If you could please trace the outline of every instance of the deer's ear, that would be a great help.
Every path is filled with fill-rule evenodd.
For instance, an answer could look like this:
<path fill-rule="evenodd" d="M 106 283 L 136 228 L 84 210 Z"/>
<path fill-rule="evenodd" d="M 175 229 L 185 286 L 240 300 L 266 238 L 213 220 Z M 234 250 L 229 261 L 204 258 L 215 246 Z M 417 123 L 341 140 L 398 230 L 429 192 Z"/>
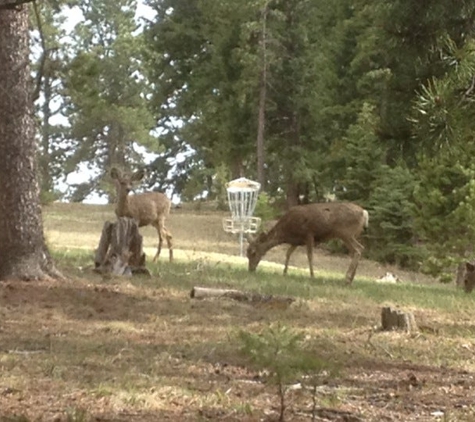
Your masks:
<path fill-rule="evenodd" d="M 466 270 L 470 272 L 474 272 L 475 270 L 475 265 L 472 264 L 468 262 L 466 262 Z"/>
<path fill-rule="evenodd" d="M 110 174 L 111 178 L 116 180 L 117 179 L 121 177 L 121 173 L 120 170 L 115 167 L 113 167 L 112 169 L 111 167 Z"/>
<path fill-rule="evenodd" d="M 137 171 L 131 176 L 131 181 L 133 181 L 137 182 L 142 180 L 145 176 L 145 170 L 143 169 L 141 169 Z"/>

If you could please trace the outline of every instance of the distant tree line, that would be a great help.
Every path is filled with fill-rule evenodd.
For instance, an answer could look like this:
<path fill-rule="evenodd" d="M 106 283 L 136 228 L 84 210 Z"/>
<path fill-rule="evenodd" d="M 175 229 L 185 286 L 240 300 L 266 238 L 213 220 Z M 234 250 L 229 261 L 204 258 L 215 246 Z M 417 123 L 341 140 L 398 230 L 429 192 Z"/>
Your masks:
<path fill-rule="evenodd" d="M 39 1 L 36 13 L 31 13 L 34 66 L 33 74 L 38 90 L 36 115 L 39 129 L 41 184 L 44 200 L 55 198 L 54 184 L 81 165 L 100 170 L 88 181 L 68 193 L 71 200 L 80 201 L 93 191 L 109 195 L 105 176 L 110 166 L 134 166 L 141 162 L 140 148 L 157 155 L 148 166 L 149 188 L 170 189 L 187 201 L 207 192 L 209 199 L 221 199 L 224 181 L 241 176 L 260 180 L 270 201 L 282 207 L 334 198 L 356 202 L 370 211 L 370 227 L 366 241 L 369 257 L 442 275 L 464 259 L 472 257 L 475 226 L 474 102 L 475 98 L 475 0 L 460 0 L 454 8 L 453 1 L 373 0 L 145 0 L 153 14 L 136 18 L 137 0 Z M 72 9 L 84 17 L 71 31 L 65 28 L 64 21 Z"/>

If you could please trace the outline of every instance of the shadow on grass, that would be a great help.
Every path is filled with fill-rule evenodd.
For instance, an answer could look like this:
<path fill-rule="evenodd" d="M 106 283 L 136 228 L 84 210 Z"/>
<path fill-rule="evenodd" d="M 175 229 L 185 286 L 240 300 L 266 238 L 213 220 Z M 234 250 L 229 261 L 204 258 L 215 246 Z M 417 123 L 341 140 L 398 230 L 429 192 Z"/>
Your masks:
<path fill-rule="evenodd" d="M 204 286 L 243 289 L 265 294 L 288 295 L 303 299 L 312 299 L 325 297 L 334 300 L 338 300 L 343 304 L 361 300 L 378 305 L 385 302 L 391 302 L 398 305 L 440 309 L 447 311 L 471 310 L 475 305 L 475 296 L 467 295 L 451 286 L 436 284 L 423 284 L 403 283 L 394 285 L 377 283 L 357 276 L 352 285 L 348 286 L 344 280 L 344 270 L 339 274 L 318 274 L 313 280 L 306 273 L 283 275 L 280 270 L 273 271 L 261 268 L 254 273 L 249 273 L 246 268 L 227 263 L 218 263 L 200 259 L 187 262 L 178 262 L 171 264 L 164 260 L 148 266 L 154 276 L 149 280 L 141 278 L 131 279 L 131 283 L 150 287 L 166 286 L 182 290 L 190 290 L 194 286 Z M 78 274 L 77 267 L 92 265 L 92 257 L 86 251 L 71 251 L 67 253 L 57 253 L 66 269 L 70 269 L 76 275 L 84 278 L 84 274 Z"/>
<path fill-rule="evenodd" d="M 50 421 L 96 421 L 119 422 L 159 422 L 163 421 L 184 422 L 192 422 L 210 420 L 224 420 L 227 422 L 254 422 L 262 419 L 256 415 L 247 417 L 228 410 L 206 407 L 198 410 L 194 409 L 181 408 L 174 410 L 160 410 L 150 411 L 146 410 L 122 411 L 110 411 L 110 412 L 86 410 L 81 416 L 77 416 L 70 410 L 75 408 L 75 402 L 71 402 L 71 408 L 63 410 L 57 409 L 51 410 L 45 409 L 41 409 L 41 405 L 30 411 L 23 409 L 16 411 L 8 412 L 10 411 L 0 410 L 0 422 L 30 422 L 39 420 Z"/>
<path fill-rule="evenodd" d="M 150 389 L 157 389 L 168 398 L 181 397 L 184 404 L 188 396 L 209 399 L 209 392 L 236 390 L 235 380 L 254 381 L 257 371 L 246 370 L 246 363 L 237 351 L 239 346 L 233 334 L 237 329 L 258 330 L 276 321 L 300 329 L 317 328 L 321 331 L 309 331 L 314 339 L 312 346 L 314 353 L 343 366 L 342 376 L 335 380 L 339 384 L 364 390 L 362 394 L 369 396 L 374 392 L 399 392 L 405 387 L 425 393 L 424 383 L 442 387 L 445 381 L 471 389 L 474 383 L 472 375 L 461 371 L 385 358 L 366 348 L 362 337 L 347 336 L 350 329 L 371 327 L 379 313 L 378 303 L 365 284 L 349 287 L 338 281 L 276 276 L 251 276 L 245 271 L 224 271 L 188 266 L 163 265 L 161 278 L 122 280 L 111 283 L 87 280 L 75 283 L 0 283 L 0 307 L 3 316 L 2 337 L 3 351 L 34 352 L 40 353 L 4 353 L 2 364 L 4 377 L 23 371 L 25 378 L 46 380 L 58 388 L 50 394 L 59 394 L 61 389 L 86 389 L 94 402 L 108 395 L 116 397 L 126 394 L 131 403 L 143 394 L 156 398 Z M 256 290 L 272 294 L 286 292 L 315 299 L 311 304 L 297 303 L 285 311 L 256 308 L 250 305 L 227 300 L 190 300 L 187 289 L 197 284 Z M 182 406 L 175 412 L 168 409 L 174 406 L 168 403 L 167 410 L 148 413 L 133 403 L 127 414 L 110 413 L 108 420 L 198 420 L 208 416 L 219 419 L 227 415 L 232 420 L 246 420 L 245 415 L 235 415 L 225 406 Z M 398 286 L 392 286 L 386 290 L 404 297 L 415 295 Z M 249 401 L 256 392 L 246 383 L 239 391 Z M 260 388 L 266 384 L 264 378 L 257 378 Z M 352 297 L 359 301 L 355 311 L 352 305 Z M 416 385 L 411 387 L 411 374 L 416 378 Z M 412 397 L 427 400 L 412 391 Z"/>
<path fill-rule="evenodd" d="M 51 284 L 29 282 L 27 283 L 0 283 L 0 305 L 9 308 L 31 308 L 37 308 L 52 312 L 54 310 L 63 314 L 72 319 L 87 320 L 118 320 L 138 322 L 146 321 L 149 315 L 154 309 L 154 300 L 143 295 L 129 294 L 118 291 L 112 286 L 104 284 L 87 286 L 68 282 L 63 284 L 57 283 Z"/>

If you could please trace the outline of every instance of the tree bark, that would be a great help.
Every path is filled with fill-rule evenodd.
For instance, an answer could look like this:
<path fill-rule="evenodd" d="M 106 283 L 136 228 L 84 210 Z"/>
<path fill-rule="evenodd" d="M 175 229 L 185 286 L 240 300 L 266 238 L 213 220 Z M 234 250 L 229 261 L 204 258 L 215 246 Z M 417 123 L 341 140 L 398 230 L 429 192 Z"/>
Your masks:
<path fill-rule="evenodd" d="M 464 286 L 464 279 L 466 271 L 466 267 L 465 262 L 463 262 L 458 264 L 457 269 L 455 281 L 456 287 L 461 288 L 465 287 Z"/>
<path fill-rule="evenodd" d="M 114 223 L 107 221 L 104 225 L 100 241 L 95 256 L 95 271 L 105 275 L 121 275 L 144 274 L 151 275 L 145 266 L 145 255 L 142 248 L 142 237 L 139 232 L 137 223 L 132 218 L 122 217 Z"/>
<path fill-rule="evenodd" d="M 386 331 L 393 330 L 402 330 L 410 332 L 417 332 L 418 330 L 416 322 L 414 317 L 412 313 L 408 312 L 404 312 L 398 309 L 393 309 L 390 307 L 383 307 L 382 309 L 381 316 L 382 330 Z"/>
<path fill-rule="evenodd" d="M 44 79 L 44 88 L 43 92 L 44 98 L 44 102 L 42 106 L 42 112 L 43 116 L 42 121 L 41 146 L 41 157 L 39 162 L 40 184 L 41 192 L 47 193 L 48 192 L 52 192 L 53 188 L 53 179 L 50 170 L 50 165 L 52 158 L 50 152 L 51 126 L 50 124 L 52 92 L 49 74 L 45 74 L 42 78 L 42 82 Z"/>
<path fill-rule="evenodd" d="M 286 192 L 286 201 L 287 207 L 288 209 L 299 204 L 299 187 L 298 183 L 291 179 L 287 181 Z"/>
<path fill-rule="evenodd" d="M 0 280 L 10 279 L 17 280 L 33 280 L 51 277 L 61 277 L 60 273 L 55 269 L 44 239 L 42 216 L 39 199 L 39 187 L 37 177 L 36 149 L 34 128 L 30 70 L 29 63 L 29 24 L 28 7 L 24 5 L 14 9 L 0 9 L 0 234 Z"/>
<path fill-rule="evenodd" d="M 265 126 L 265 112 L 267 92 L 267 72 L 266 41 L 266 31 L 267 9 L 267 2 L 264 6 L 262 13 L 262 29 L 261 40 L 262 62 L 262 66 L 260 78 L 259 101 L 258 122 L 257 145 L 257 179 L 260 184 L 263 191 L 265 190 L 265 146 L 264 142 Z"/>

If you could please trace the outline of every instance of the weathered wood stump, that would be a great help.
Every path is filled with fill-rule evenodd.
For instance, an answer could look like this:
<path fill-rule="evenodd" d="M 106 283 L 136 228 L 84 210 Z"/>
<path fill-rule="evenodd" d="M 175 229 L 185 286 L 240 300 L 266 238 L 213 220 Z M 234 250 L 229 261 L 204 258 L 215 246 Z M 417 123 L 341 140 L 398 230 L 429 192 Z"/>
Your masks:
<path fill-rule="evenodd" d="M 382 330 L 402 330 L 412 332 L 419 331 L 413 314 L 409 312 L 404 312 L 398 309 L 393 309 L 389 307 L 383 307 L 381 315 L 382 323 Z"/>
<path fill-rule="evenodd" d="M 467 263 L 463 262 L 458 264 L 456 273 L 455 280 L 456 287 L 461 288 L 465 287 L 464 286 L 464 281 L 466 273 L 466 264 Z"/>
<path fill-rule="evenodd" d="M 243 292 L 238 290 L 230 289 L 204 288 L 205 287 L 193 287 L 190 293 L 190 297 L 195 299 L 216 298 L 227 298 L 242 302 L 246 302 L 256 306 L 259 306 L 271 308 L 279 308 L 284 309 L 291 305 L 296 299 L 289 297 L 284 297 L 247 292 Z"/>
<path fill-rule="evenodd" d="M 134 219 L 122 217 L 113 223 L 108 221 L 104 223 L 103 229 L 97 250 L 95 256 L 95 271 L 105 275 L 121 275 L 130 276 L 133 274 L 144 274 L 151 275 L 145 266 L 145 255 L 142 248 L 142 237 L 139 233 L 138 226 Z"/>

